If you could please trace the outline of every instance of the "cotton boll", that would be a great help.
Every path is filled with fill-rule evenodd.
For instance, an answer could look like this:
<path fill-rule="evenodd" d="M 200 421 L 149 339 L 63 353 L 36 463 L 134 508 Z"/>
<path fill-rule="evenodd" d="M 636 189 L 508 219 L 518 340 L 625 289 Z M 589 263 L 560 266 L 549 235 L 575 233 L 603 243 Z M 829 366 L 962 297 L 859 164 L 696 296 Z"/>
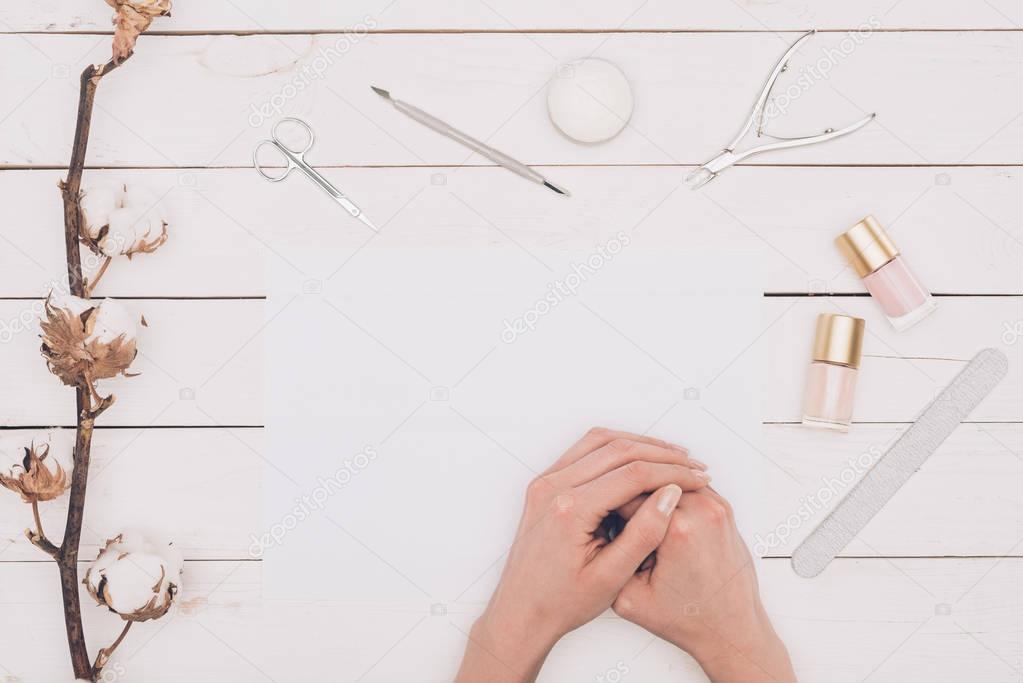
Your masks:
<path fill-rule="evenodd" d="M 115 300 L 107 298 L 100 303 L 90 320 L 92 324 L 91 332 L 86 339 L 87 344 L 95 342 L 102 343 L 109 343 L 122 336 L 127 340 L 134 340 L 138 334 L 134 315 L 124 306 Z"/>
<path fill-rule="evenodd" d="M 171 544 L 155 542 L 136 532 L 125 532 L 110 540 L 87 571 L 84 582 L 89 592 L 98 603 L 105 606 L 129 621 L 144 621 L 161 617 L 168 611 L 179 589 L 182 564 L 181 556 Z"/>
<path fill-rule="evenodd" d="M 135 316 L 117 301 L 107 299 L 97 305 L 79 298 L 52 292 L 45 305 L 45 316 L 40 322 L 42 342 L 41 350 L 50 371 L 68 386 L 78 386 L 124 373 L 137 355 Z"/>
<path fill-rule="evenodd" d="M 113 19 L 115 30 L 112 50 L 115 63 L 120 63 L 129 57 L 132 53 L 138 36 L 148 28 L 154 17 L 170 15 L 171 0 L 107 0 L 107 4 L 116 9 Z"/>
<path fill-rule="evenodd" d="M 136 207 L 144 211 L 154 207 L 159 203 L 159 197 L 147 187 L 141 185 L 133 184 L 131 185 L 125 185 L 122 201 L 122 206 L 131 206 Z"/>
<path fill-rule="evenodd" d="M 24 448 L 20 458 L 16 459 L 7 454 L 0 455 L 0 485 L 19 494 L 26 503 L 33 503 L 52 500 L 62 495 L 70 485 L 71 464 L 62 465 L 57 459 L 51 456 L 49 444 L 44 441 Z"/>
<path fill-rule="evenodd" d="M 65 294 L 52 289 L 48 296 L 47 301 L 51 306 L 68 311 L 71 315 L 78 316 L 93 307 L 93 304 L 88 300 L 69 294 Z"/>
<path fill-rule="evenodd" d="M 166 224 L 159 199 L 151 190 L 143 186 L 120 184 L 116 185 L 106 184 L 92 187 L 83 192 L 83 212 L 85 216 L 86 243 L 94 252 L 111 257 L 124 255 L 130 257 L 139 253 L 152 253 L 167 240 Z"/>
<path fill-rule="evenodd" d="M 162 578 L 165 572 L 164 564 L 159 556 L 136 552 L 132 552 L 125 556 L 113 559 L 104 569 L 104 577 L 108 583 L 104 595 L 107 606 L 120 614 L 131 614 L 144 609 L 155 599 L 162 600 L 162 594 L 153 591 L 154 585 L 162 585 Z"/>
<path fill-rule="evenodd" d="M 103 227 L 109 225 L 111 213 L 122 206 L 121 202 L 124 192 L 124 185 L 105 183 L 87 187 L 82 194 L 81 205 L 84 216 L 85 227 L 88 234 L 92 239 L 97 239 Z"/>
<path fill-rule="evenodd" d="M 109 256 L 125 255 L 130 253 L 137 240 L 137 223 L 142 220 L 142 211 L 133 207 L 124 207 L 112 212 L 109 217 L 109 228 L 105 236 L 99 243 L 100 251 Z"/>

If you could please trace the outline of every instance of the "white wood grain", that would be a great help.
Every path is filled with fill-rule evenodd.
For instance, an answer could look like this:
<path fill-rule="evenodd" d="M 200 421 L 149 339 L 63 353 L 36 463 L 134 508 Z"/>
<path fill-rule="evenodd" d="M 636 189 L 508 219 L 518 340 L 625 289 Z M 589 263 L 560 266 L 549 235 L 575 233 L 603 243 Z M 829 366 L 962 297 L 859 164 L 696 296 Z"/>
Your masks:
<path fill-rule="evenodd" d="M 1016 424 L 962 424 L 843 552 L 843 556 L 995 556 L 1020 554 L 1023 537 L 1023 496 L 1018 487 L 1023 468 L 1023 426 Z M 762 517 L 755 520 L 740 520 L 757 542 L 757 553 L 785 557 L 808 535 L 887 447 L 905 430 L 905 425 L 858 425 L 846 436 L 789 425 L 766 425 L 763 432 L 762 454 L 776 465 L 766 465 Z"/>
<path fill-rule="evenodd" d="M 171 540 L 188 559 L 228 559 L 248 557 L 249 534 L 260 530 L 261 482 L 263 476 L 262 429 L 99 429 L 95 434 L 89 481 L 89 490 L 80 557 L 92 559 L 107 539 L 129 527 Z M 0 489 L 0 560 L 44 560 L 39 550 L 29 544 L 22 531 L 32 525 L 30 507 L 14 494 Z M 53 453 L 64 453 L 69 459 L 74 440 L 74 430 L 0 430 L 0 449 L 15 453 L 35 440 L 49 440 Z M 40 505 L 45 532 L 57 543 L 62 537 L 67 510 L 67 495 L 57 500 Z"/>
<path fill-rule="evenodd" d="M 953 683 L 969 680 L 1014 683 L 1023 646 L 1018 637 L 1023 604 L 1018 585 L 1023 579 L 1023 559 L 838 560 L 820 577 L 809 581 L 795 576 L 786 560 L 765 561 L 760 568 L 762 590 L 776 626 L 790 648 L 801 682 L 850 683 L 866 680 L 898 682 L 922 680 Z M 451 602 L 451 596 L 438 596 L 432 616 L 429 602 L 385 607 L 350 604 L 259 602 L 260 566 L 258 562 L 187 562 L 179 610 L 161 621 L 135 626 L 111 666 L 125 683 L 176 683 L 188 680 L 277 681 L 284 683 L 320 683 L 328 670 L 333 681 L 442 683 L 451 679 L 448 671 L 423 671 L 419 662 L 441 651 L 454 668 L 459 652 L 450 646 L 453 627 L 465 632 L 482 605 Z M 57 579 L 52 563 L 4 563 L 0 563 L 0 610 L 18 609 L 17 629 L 5 627 L 2 667 L 10 682 L 61 681 L 68 668 L 61 617 Z M 673 681 L 704 681 L 686 657 L 641 630 L 609 614 L 600 618 L 614 621 L 614 640 L 596 640 L 586 628 L 570 635 L 554 650 L 540 681 L 589 680 L 616 664 L 593 653 L 584 670 L 568 670 L 561 652 L 622 653 L 635 681 L 664 676 L 665 656 L 672 662 Z M 98 608 L 85 610 L 85 624 L 93 650 L 114 638 L 120 627 L 119 618 Z"/>
<path fill-rule="evenodd" d="M 119 400 L 101 418 L 106 425 L 231 425 L 260 424 L 262 404 L 260 331 L 263 326 L 263 301 L 146 301 L 128 302 L 130 308 L 146 318 L 149 326 L 139 328 L 139 355 L 132 367 L 143 372 L 139 377 L 100 381 L 101 393 L 114 392 Z M 48 371 L 38 349 L 37 323 L 16 333 L 9 343 L 0 345 L 0 362 L 6 369 L 7 384 L 0 396 L 0 424 L 39 426 L 75 424 L 73 392 Z M 1 319 L 8 321 L 41 314 L 42 301 L 0 301 Z M 23 387 L 22 391 L 9 391 L 9 387 Z"/>
<path fill-rule="evenodd" d="M 815 318 L 820 312 L 839 312 L 866 318 L 868 326 L 854 418 L 862 422 L 911 421 L 979 349 L 991 346 L 1002 348 L 1010 357 L 1010 374 L 973 413 L 971 421 L 1019 422 L 1023 388 L 1023 344 L 1003 342 L 1007 324 L 1012 330 L 1023 317 L 1021 297 L 942 297 L 937 313 L 906 333 L 895 333 L 869 297 L 773 297 L 764 299 L 763 333 L 757 339 L 729 340 L 738 358 L 752 344 L 766 344 L 769 361 L 763 418 L 767 423 L 800 421 L 804 377 L 809 358 Z M 261 425 L 261 333 L 266 325 L 275 323 L 275 308 L 265 321 L 263 300 L 172 301 L 141 300 L 128 303 L 150 322 L 140 333 L 140 355 L 134 366 L 143 375 L 102 382 L 101 391 L 112 390 L 120 399 L 102 418 L 106 425 Z M 8 386 L 32 388 L 28 391 L 0 393 L 0 425 L 65 425 L 73 423 L 73 402 L 68 400 L 71 392 L 49 373 L 38 353 L 37 325 L 33 321 L 43 307 L 39 300 L 25 301 L 0 301 L 0 321 L 30 320 L 0 347 L 0 361 L 10 369 Z M 398 353 L 414 339 L 380 340 Z M 665 340 L 637 340 L 652 354 Z M 459 378 L 441 378 L 451 384 Z M 686 387 L 679 386 L 680 401 Z"/>
<path fill-rule="evenodd" d="M 146 37 L 130 67 L 105 78 L 92 129 L 89 162 L 101 166 L 249 166 L 254 143 L 266 134 L 261 107 L 271 120 L 281 113 L 303 116 L 320 134 L 310 161 L 327 165 L 458 164 L 474 160 L 464 148 L 399 114 L 370 90 L 370 84 L 382 86 L 532 164 L 633 164 L 700 163 L 718 152 L 741 125 L 767 73 L 795 35 L 764 34 L 546 34 L 538 37 L 509 34 L 378 34 L 364 37 L 337 58 L 321 54 L 337 42 L 336 35 Z M 816 79 L 768 129 L 782 135 L 819 131 L 879 111 L 878 119 L 851 137 L 756 159 L 765 163 L 888 164 L 1018 163 L 1023 155 L 1023 95 L 1016 86 L 1023 59 L 1023 32 L 879 32 L 841 57 L 842 34 L 824 34 L 806 51 L 806 66 L 839 52 L 827 77 Z M 0 164 L 66 165 L 73 127 L 78 73 L 86 63 L 107 59 L 107 38 L 77 35 L 0 35 L 0 61 L 20 64 L 0 74 L 0 89 L 8 95 L 0 115 Z M 629 128 L 605 145 L 580 146 L 559 135 L 547 119 L 544 88 L 560 63 L 591 53 L 617 62 L 633 82 L 637 103 Z M 950 94 L 971 106 L 948 107 Z M 312 75 L 318 59 L 321 76 Z"/>
<path fill-rule="evenodd" d="M 125 522 L 168 532 L 189 556 L 180 611 L 168 620 L 137 626 L 118 656 L 123 681 L 320 681 L 333 669 L 337 680 L 440 681 L 451 677 L 416 666 L 455 626 L 465 629 L 481 606 L 441 594 L 419 604 L 382 606 L 262 602 L 261 563 L 248 560 L 252 534 L 263 533 L 258 494 L 263 473 L 261 428 L 152 429 L 153 425 L 258 425 L 262 422 L 260 333 L 266 303 L 258 300 L 168 301 L 158 297 L 256 297 L 264 293 L 261 254 L 287 259 L 291 248 L 317 244 L 354 251 L 369 237 L 306 184 L 295 180 L 269 191 L 248 167 L 251 146 L 268 131 L 251 109 L 284 94 L 281 112 L 306 117 L 320 134 L 309 161 L 330 167 L 324 172 L 387 228 L 371 245 L 517 248 L 591 245 L 643 219 L 634 234 L 647 247 L 762 249 L 768 293 L 862 292 L 829 243 L 834 233 L 871 211 L 889 226 L 913 267 L 932 290 L 949 294 L 1023 294 L 1023 225 L 1020 221 L 1018 166 L 1023 160 L 1023 99 L 1018 86 L 1023 60 L 1023 13 L 1005 0 L 970 5 L 909 0 L 736 2 L 420 2 L 287 3 L 177 0 L 174 17 L 153 27 L 166 32 L 338 31 L 371 23 L 376 35 L 146 36 L 131 64 L 103 81 L 90 148 L 90 165 L 132 168 L 90 171 L 86 179 L 140 180 L 157 190 L 171 219 L 172 240 L 158 254 L 115 266 L 99 293 L 130 297 L 152 326 L 141 332 L 140 378 L 107 383 L 121 400 L 100 422 L 137 428 L 97 430 L 83 558 Z M 766 297 L 760 338 L 736 345 L 766 345 L 769 359 L 765 421 L 797 421 L 813 318 L 821 310 L 866 316 L 869 333 L 853 431 L 843 436 L 779 423 L 764 426 L 765 488 L 763 516 L 742 526 L 762 539 L 783 529 L 788 538 L 759 550 L 783 557 L 826 514 L 822 508 L 793 523 L 812 495 L 843 490 L 849 460 L 899 435 L 908 421 L 984 345 L 1008 352 L 1012 374 L 964 424 L 845 551 L 846 556 L 976 556 L 959 559 L 840 559 L 812 582 L 795 577 L 784 558 L 763 560 L 763 595 L 805 681 L 1018 681 L 1023 670 L 1021 472 L 1023 465 L 1023 344 L 1011 334 L 1023 321 L 1023 297 L 941 296 L 939 312 L 907 334 L 893 332 L 867 297 Z M 109 55 L 109 10 L 103 2 L 44 1 L 0 6 L 0 32 L 41 32 L 0 36 L 0 79 L 0 165 L 35 168 L 0 172 L 0 298 L 0 331 L 0 425 L 71 424 L 72 396 L 42 366 L 34 324 L 12 322 L 33 312 L 49 283 L 63 281 L 57 181 L 68 158 L 80 68 Z M 736 168 L 698 194 L 676 189 L 687 164 L 701 162 L 732 136 L 769 67 L 796 34 L 770 30 L 851 29 L 873 20 L 886 29 L 958 29 L 954 31 L 875 32 L 771 125 L 782 134 L 817 130 L 877 109 L 879 120 L 852 138 L 813 149 L 758 158 L 757 163 L 845 166 Z M 0 490 L 0 672 L 8 682 L 63 680 L 69 671 L 54 567 L 20 536 L 31 515 L 14 495 Z M 593 52 L 622 65 L 635 87 L 638 107 L 630 129 L 609 145 L 580 148 L 557 135 L 546 119 L 543 88 L 559 62 Z M 497 169 L 438 167 L 485 162 L 404 119 L 369 93 L 368 84 L 382 85 L 536 165 L 575 193 L 563 202 Z M 664 676 L 665 647 L 623 623 L 613 644 L 571 635 L 558 651 L 610 652 L 627 642 L 633 681 Z M 120 620 L 98 607 L 85 614 L 92 651 L 117 635 Z M 809 43 L 792 67 L 813 63 L 846 37 L 829 33 Z M 738 30 L 756 33 L 512 33 L 518 30 Z M 606 670 L 566 671 L 556 652 L 543 680 L 589 680 Z M 19 447 L 35 430 L 4 429 L 0 448 Z M 58 536 L 63 509 L 59 501 L 44 510 L 48 530 Z M 681 656 L 671 674 L 681 680 L 703 680 Z M 405 31 L 496 31 L 500 34 L 393 35 Z M 311 77 L 332 46 L 345 53 Z M 446 615 L 430 616 L 430 602 L 444 604 Z M 393 651 L 364 645 L 395 642 Z M 292 99 L 284 88 L 306 86 Z"/>
<path fill-rule="evenodd" d="M 265 477 L 291 477 L 296 497 L 312 494 L 318 482 L 264 467 L 265 444 L 262 429 L 99 429 L 95 437 L 82 557 L 92 558 L 105 539 L 126 527 L 143 528 L 170 538 L 189 560 L 255 559 L 261 556 L 255 543 L 272 523 L 261 516 L 260 486 Z M 1017 483 L 1023 475 L 1023 424 L 970 424 L 962 425 L 844 552 L 844 556 L 1023 556 L 1023 493 Z M 865 471 L 855 460 L 872 449 L 885 449 L 904 429 L 905 425 L 860 425 L 845 437 L 789 425 L 766 425 L 761 449 L 766 459 L 760 517 L 738 520 L 751 537 L 764 545 L 757 553 L 773 556 L 786 556 Z M 22 531 L 31 524 L 30 508 L 13 494 L 0 490 L 0 561 L 43 560 L 41 553 L 27 542 Z M 58 540 L 62 532 L 67 498 L 42 505 L 44 529 Z M 46 433 L 35 430 L 1 430 L 0 448 L 13 452 Z M 72 430 L 57 430 L 51 439 L 54 452 L 71 450 Z"/>
<path fill-rule="evenodd" d="M 678 187 L 683 170 L 663 167 L 569 167 L 549 170 L 550 176 L 571 189 L 574 197 L 567 201 L 498 168 L 323 169 L 324 174 L 352 197 L 385 228 L 372 244 L 450 247 L 509 246 L 512 240 L 528 248 L 588 248 L 632 227 L 637 244 L 684 250 L 712 247 L 759 251 L 763 256 L 766 293 L 864 292 L 862 284 L 831 244 L 833 236 L 871 212 L 888 228 L 921 280 L 936 293 L 1023 294 L 1023 226 L 1017 209 L 1023 178 L 1012 168 L 736 168 L 699 192 Z M 133 182 L 153 190 L 170 223 L 170 241 L 155 255 L 119 260 L 109 270 L 96 294 L 118 296 L 263 296 L 263 251 L 294 261 L 288 254 L 310 247 L 348 249 L 361 246 L 371 234 L 359 223 L 349 219 L 312 185 L 298 178 L 270 188 L 250 169 L 184 170 L 89 170 L 85 184 Z M 0 171 L 0 259 L 0 296 L 37 297 L 65 279 L 61 208 L 56 187 L 61 170 Z"/>
<path fill-rule="evenodd" d="M 266 0 L 176 0 L 172 18 L 160 20 L 152 29 L 158 31 L 240 31 L 355 30 L 366 24 L 377 30 L 460 30 L 681 29 L 750 30 L 857 28 L 875 19 L 883 28 L 1019 28 L 1023 15 L 1010 1 L 1000 0 L 980 4 L 936 3 L 923 0 L 868 0 L 861 2 L 781 0 L 773 3 L 630 0 L 623 2 L 587 2 L 580 0 L 552 4 L 534 0 L 456 0 L 449 2 L 401 0 L 363 0 L 340 4 L 322 0 L 306 0 L 299 8 Z M 31 4 L 11 3 L 0 10 L 0 26 L 9 31 L 90 31 L 110 29 L 110 10 L 101 2 L 83 3 L 72 0 L 44 0 Z"/>

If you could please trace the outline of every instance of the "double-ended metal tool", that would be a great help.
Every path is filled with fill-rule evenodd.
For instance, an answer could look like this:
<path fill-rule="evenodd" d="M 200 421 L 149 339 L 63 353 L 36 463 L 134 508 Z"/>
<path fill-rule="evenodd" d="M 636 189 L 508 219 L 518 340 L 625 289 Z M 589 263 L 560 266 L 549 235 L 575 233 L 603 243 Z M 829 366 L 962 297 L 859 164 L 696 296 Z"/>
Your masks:
<path fill-rule="evenodd" d="M 775 84 L 781 74 L 788 70 L 788 61 L 805 40 L 816 34 L 816 30 L 811 30 L 800 37 L 784 54 L 772 71 L 747 120 L 739 133 L 720 154 L 695 169 L 685 177 L 685 183 L 695 190 L 709 182 L 725 169 L 751 156 L 765 152 L 814 144 L 830 140 L 847 135 L 863 127 L 875 117 L 877 113 L 871 113 L 855 123 L 840 129 L 828 128 L 821 134 L 797 137 L 781 137 L 768 134 L 765 130 L 765 111 Z M 740 152 L 735 149 L 755 124 L 756 138 L 772 138 L 775 142 L 762 145 Z"/>
<path fill-rule="evenodd" d="M 371 85 L 372 90 L 387 100 L 399 111 L 429 128 L 457 142 L 499 165 L 530 181 L 544 186 L 561 195 L 570 195 L 567 190 L 549 181 L 543 176 L 526 165 L 474 138 L 426 112 L 408 103 L 392 98 L 388 91 Z"/>

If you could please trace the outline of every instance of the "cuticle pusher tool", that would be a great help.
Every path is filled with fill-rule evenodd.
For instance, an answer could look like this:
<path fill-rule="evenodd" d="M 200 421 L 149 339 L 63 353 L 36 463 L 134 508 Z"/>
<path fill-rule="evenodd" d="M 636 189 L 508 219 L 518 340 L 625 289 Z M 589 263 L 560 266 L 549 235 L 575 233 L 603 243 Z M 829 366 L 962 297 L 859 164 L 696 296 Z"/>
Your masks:
<path fill-rule="evenodd" d="M 392 97 L 388 91 L 371 85 L 372 90 L 392 104 L 396 109 L 425 126 L 457 142 L 499 165 L 532 182 L 542 185 L 559 194 L 569 196 L 569 191 L 551 182 L 528 166 L 470 136 L 428 113 L 412 105 Z"/>
<path fill-rule="evenodd" d="M 779 76 L 788 69 L 788 61 L 804 41 L 817 33 L 815 29 L 804 34 L 791 45 L 773 69 L 740 132 L 721 153 L 693 170 L 685 178 L 684 182 L 694 190 L 698 189 L 715 178 L 722 171 L 748 157 L 768 151 L 811 145 L 847 135 L 861 128 L 875 118 L 876 113 L 871 113 L 855 123 L 840 129 L 827 128 L 822 134 L 788 138 L 770 135 L 765 130 L 765 109 L 774 86 Z M 777 141 L 739 152 L 735 150 L 750 130 L 756 123 L 756 137 L 769 137 Z"/>

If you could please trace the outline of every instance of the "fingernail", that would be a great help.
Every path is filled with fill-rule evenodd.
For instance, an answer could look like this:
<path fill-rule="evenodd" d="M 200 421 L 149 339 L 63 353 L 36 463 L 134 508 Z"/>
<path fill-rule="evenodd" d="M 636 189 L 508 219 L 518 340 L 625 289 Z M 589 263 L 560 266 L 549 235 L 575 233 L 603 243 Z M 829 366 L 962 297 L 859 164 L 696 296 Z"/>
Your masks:
<path fill-rule="evenodd" d="M 698 460 L 689 457 L 690 464 L 695 468 L 699 470 L 705 470 L 709 467 L 704 463 Z"/>
<path fill-rule="evenodd" d="M 693 472 L 694 476 L 700 481 L 704 483 L 709 483 L 711 480 L 711 476 L 705 472 L 697 470 Z"/>
<path fill-rule="evenodd" d="M 681 453 L 688 454 L 688 449 L 680 445 L 668 443 L 668 447 L 669 449 L 681 452 Z"/>
<path fill-rule="evenodd" d="M 671 484 L 663 491 L 657 503 L 657 508 L 662 514 L 667 515 L 673 511 L 677 504 L 681 496 L 682 492 L 681 488 L 675 484 Z"/>

